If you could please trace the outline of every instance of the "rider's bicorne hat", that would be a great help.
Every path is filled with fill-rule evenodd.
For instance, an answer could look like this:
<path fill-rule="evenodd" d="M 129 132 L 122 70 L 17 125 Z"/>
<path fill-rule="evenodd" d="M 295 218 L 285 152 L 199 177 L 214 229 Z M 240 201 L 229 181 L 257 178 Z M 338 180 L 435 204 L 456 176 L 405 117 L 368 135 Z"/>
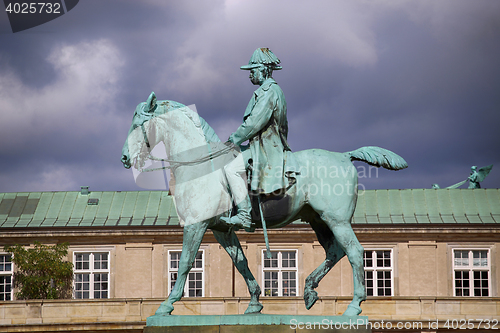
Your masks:
<path fill-rule="evenodd" d="M 266 48 L 259 48 L 255 50 L 248 64 L 240 67 L 241 69 L 246 70 L 250 70 L 258 67 L 262 65 L 268 66 L 273 70 L 279 70 L 283 68 L 279 65 L 280 61 L 273 53 L 270 49 Z"/>

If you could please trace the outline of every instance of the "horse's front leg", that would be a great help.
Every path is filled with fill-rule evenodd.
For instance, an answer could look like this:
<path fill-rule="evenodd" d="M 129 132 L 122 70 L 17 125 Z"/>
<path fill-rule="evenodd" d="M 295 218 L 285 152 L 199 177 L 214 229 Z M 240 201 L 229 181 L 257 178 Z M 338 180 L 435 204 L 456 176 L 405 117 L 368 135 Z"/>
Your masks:
<path fill-rule="evenodd" d="M 162 303 L 154 315 L 169 315 L 174 310 L 173 303 L 174 303 L 181 299 L 188 274 L 191 269 L 205 232 L 207 229 L 208 223 L 204 221 L 190 225 L 184 227 L 183 236 L 183 244 L 182 251 L 179 263 L 178 274 L 174 287 L 167 300 Z"/>
<path fill-rule="evenodd" d="M 248 266 L 247 258 L 244 254 L 239 241 L 232 228 L 229 232 L 225 233 L 219 231 L 213 230 L 213 234 L 217 240 L 224 248 L 233 261 L 233 263 L 245 280 L 251 297 L 249 305 L 244 314 L 260 313 L 263 307 L 263 306 L 259 301 L 261 290 L 258 284 Z"/>

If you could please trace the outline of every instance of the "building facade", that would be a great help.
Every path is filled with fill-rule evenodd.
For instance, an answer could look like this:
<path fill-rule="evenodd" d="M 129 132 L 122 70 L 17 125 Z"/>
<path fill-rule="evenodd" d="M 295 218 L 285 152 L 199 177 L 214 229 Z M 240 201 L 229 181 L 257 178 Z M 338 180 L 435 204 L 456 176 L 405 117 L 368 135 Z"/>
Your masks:
<path fill-rule="evenodd" d="M 182 231 L 171 196 L 161 191 L 117 192 L 81 192 L 0 193 L 0 331 L 13 332 L 20 329 L 45 332 L 77 329 L 84 324 L 91 330 L 141 331 L 145 321 L 168 295 L 175 282 L 182 245 Z M 500 193 L 498 189 L 411 189 L 407 190 L 361 190 L 352 223 L 354 231 L 364 248 L 365 277 L 368 300 L 362 304 L 363 314 L 368 316 L 374 332 L 395 329 L 414 332 L 455 328 L 484 329 L 498 327 L 500 316 L 500 273 L 497 268 L 500 263 Z M 320 299 L 310 311 L 306 310 L 302 299 L 305 279 L 326 257 L 309 224 L 297 220 L 286 227 L 268 231 L 273 258 L 266 259 L 263 231 L 237 233 L 251 269 L 262 290 L 263 313 L 290 314 L 341 315 L 349 303 L 352 292 L 352 272 L 348 260 L 344 257 L 320 283 L 317 289 Z M 174 314 L 236 314 L 244 312 L 249 301 L 249 296 L 244 280 L 234 268 L 229 257 L 208 230 L 205 236 L 186 284 L 183 299 L 175 304 Z M 9 254 L 2 251 L 4 245 L 22 244 L 30 247 L 36 240 L 48 245 L 64 242 L 70 243 L 68 258 L 74 265 L 73 300 L 16 300 L 11 276 L 16 269 Z"/>

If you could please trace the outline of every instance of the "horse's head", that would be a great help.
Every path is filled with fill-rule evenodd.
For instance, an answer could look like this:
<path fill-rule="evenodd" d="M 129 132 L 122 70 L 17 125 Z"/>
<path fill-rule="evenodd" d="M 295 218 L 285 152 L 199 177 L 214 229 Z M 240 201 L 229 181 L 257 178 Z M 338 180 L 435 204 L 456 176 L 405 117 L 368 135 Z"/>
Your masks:
<path fill-rule="evenodd" d="M 200 146 L 207 147 L 207 142 L 221 142 L 212 128 L 197 114 L 196 109 L 174 101 L 166 100 L 157 101 L 156 97 L 153 91 L 146 102 L 140 103 L 136 108 L 130 129 L 122 151 L 121 161 L 126 169 L 133 166 L 138 170 L 142 170 L 144 166 L 151 158 L 150 152 L 162 141 L 164 145 L 164 152 L 170 158 L 174 156 L 182 159 L 197 158 L 196 154 L 192 156 L 193 150 Z"/>
<path fill-rule="evenodd" d="M 152 118 L 157 107 L 157 99 L 153 91 L 148 98 L 147 102 L 143 102 L 138 105 L 135 110 L 130 129 L 126 140 L 122 149 L 122 153 L 121 162 L 123 163 L 124 167 L 128 169 L 132 166 L 132 162 L 137 158 L 137 156 L 140 152 L 143 145 L 144 139 L 142 141 L 134 140 L 130 136 L 137 136 L 138 132 L 143 132 L 140 128 L 144 123 Z"/>

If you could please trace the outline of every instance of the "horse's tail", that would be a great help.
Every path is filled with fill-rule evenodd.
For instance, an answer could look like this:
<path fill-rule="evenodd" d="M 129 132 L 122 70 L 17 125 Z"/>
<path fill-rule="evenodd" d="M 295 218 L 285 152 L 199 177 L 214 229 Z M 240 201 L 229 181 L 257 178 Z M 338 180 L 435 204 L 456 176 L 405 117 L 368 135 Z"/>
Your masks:
<path fill-rule="evenodd" d="M 386 149 L 374 146 L 369 146 L 365 147 L 362 147 L 356 150 L 352 151 L 348 153 L 352 162 L 354 160 L 362 161 L 374 166 L 379 167 L 381 166 L 387 169 L 392 170 L 398 170 L 403 169 L 408 167 L 407 163 L 402 157 L 398 155 L 393 152 Z"/>

